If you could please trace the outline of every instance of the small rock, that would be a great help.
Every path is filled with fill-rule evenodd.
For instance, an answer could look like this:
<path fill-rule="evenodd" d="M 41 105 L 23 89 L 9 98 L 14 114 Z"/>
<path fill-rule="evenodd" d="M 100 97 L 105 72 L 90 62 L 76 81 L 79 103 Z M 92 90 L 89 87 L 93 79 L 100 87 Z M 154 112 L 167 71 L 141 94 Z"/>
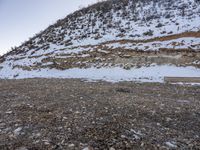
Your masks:
<path fill-rule="evenodd" d="M 3 128 L 7 125 L 5 123 L 0 123 L 0 128 Z"/>
<path fill-rule="evenodd" d="M 158 125 L 156 126 L 161 126 L 161 124 L 159 123 L 155 123 Z"/>
<path fill-rule="evenodd" d="M 69 144 L 68 147 L 75 147 L 75 145 L 73 144 Z"/>
<path fill-rule="evenodd" d="M 75 114 L 80 114 L 80 112 L 79 111 L 75 111 Z"/>
<path fill-rule="evenodd" d="M 29 150 L 25 147 L 19 147 L 21 148 L 17 148 L 16 150 Z"/>
<path fill-rule="evenodd" d="M 18 128 L 14 130 L 14 134 L 17 135 L 19 135 L 22 129 L 22 127 L 18 127 Z"/>
<path fill-rule="evenodd" d="M 166 119 L 167 122 L 172 121 L 172 119 L 168 117 Z"/>
<path fill-rule="evenodd" d="M 12 114 L 14 112 L 10 111 L 8 111 L 4 113 L 8 114 Z"/>
<path fill-rule="evenodd" d="M 89 147 L 84 148 L 83 150 L 93 150 L 93 148 L 89 146 Z"/>
<path fill-rule="evenodd" d="M 166 142 L 166 145 L 171 148 L 177 148 L 176 142 L 172 142 L 174 141 L 170 142 Z"/>
<path fill-rule="evenodd" d="M 50 145 L 50 141 L 46 140 L 43 140 L 44 144 L 46 145 Z"/>

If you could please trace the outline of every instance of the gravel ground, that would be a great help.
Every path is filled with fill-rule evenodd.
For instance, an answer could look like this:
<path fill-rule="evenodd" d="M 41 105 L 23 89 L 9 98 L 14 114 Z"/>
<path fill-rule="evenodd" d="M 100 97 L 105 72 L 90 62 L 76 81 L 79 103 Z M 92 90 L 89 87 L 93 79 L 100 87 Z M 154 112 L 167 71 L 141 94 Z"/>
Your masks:
<path fill-rule="evenodd" d="M 58 150 L 91 150 L 95 149 L 106 150 L 132 149 L 136 150 L 147 149 L 200 149 L 200 87 L 196 86 L 187 86 L 163 84 L 151 83 L 142 83 L 124 82 L 118 83 L 96 82 L 85 82 L 80 80 L 62 79 L 28 79 L 24 80 L 0 80 L 0 149 L 3 150 Z"/>

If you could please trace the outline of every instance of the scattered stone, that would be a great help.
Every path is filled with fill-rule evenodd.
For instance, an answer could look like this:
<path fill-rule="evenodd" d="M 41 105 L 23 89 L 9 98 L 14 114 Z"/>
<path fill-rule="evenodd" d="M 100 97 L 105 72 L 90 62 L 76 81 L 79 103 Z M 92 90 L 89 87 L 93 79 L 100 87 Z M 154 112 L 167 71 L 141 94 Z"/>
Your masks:
<path fill-rule="evenodd" d="M 166 142 L 166 145 L 171 148 L 177 148 L 176 142 L 172 141 L 170 142 Z"/>
<path fill-rule="evenodd" d="M 19 147 L 21 148 L 17 148 L 16 150 L 29 150 L 25 147 Z"/>
<path fill-rule="evenodd" d="M 8 114 L 12 114 L 14 112 L 10 111 L 8 111 L 4 113 Z"/>
<path fill-rule="evenodd" d="M 1 145 L 6 148 L 15 150 L 24 146 L 27 149 L 31 148 L 44 149 L 72 149 L 83 149 L 87 150 L 102 149 L 116 150 L 121 149 L 155 149 L 155 147 L 159 149 L 198 149 L 199 142 L 198 139 L 200 136 L 199 132 L 200 128 L 198 119 L 199 111 L 200 88 L 194 87 L 152 83 L 134 83 L 128 82 L 114 83 L 98 82 L 94 83 L 77 80 L 45 79 L 30 79 L 26 80 L 10 80 L 0 81 L 0 91 L 4 91 L 4 95 L 0 94 L 0 99 L 1 103 L 0 108 L 1 112 L 5 112 L 13 109 L 14 115 L 2 115 L 0 122 L 0 136 L 1 142 L 0 149 L 2 149 Z M 176 99 L 186 99 L 191 102 L 186 105 L 180 105 Z M 15 100 L 12 94 L 8 95 L 12 89 L 20 96 Z M 31 109 L 25 105 L 19 105 L 24 103 L 34 105 Z M 12 100 L 4 102 L 5 96 Z M 27 99 L 24 95 L 28 95 L 31 99 Z M 75 96 L 73 97 L 69 96 L 72 92 Z M 172 140 L 164 141 L 170 137 Z M 82 100 L 78 99 L 82 96 Z M 164 104 L 162 108 L 160 104 Z M 158 92 L 161 95 L 158 97 Z M 172 141 L 178 141 L 178 143 Z"/>
<path fill-rule="evenodd" d="M 126 138 L 126 136 L 125 135 L 121 135 L 121 138 Z"/>
<path fill-rule="evenodd" d="M 76 146 L 73 144 L 69 144 L 68 147 L 71 147 L 69 148 L 74 147 Z"/>
<path fill-rule="evenodd" d="M 18 127 L 18 128 L 14 130 L 14 134 L 16 135 L 20 135 L 20 133 L 22 129 L 22 127 Z"/>
<path fill-rule="evenodd" d="M 95 150 L 90 146 L 87 147 L 82 150 Z"/>

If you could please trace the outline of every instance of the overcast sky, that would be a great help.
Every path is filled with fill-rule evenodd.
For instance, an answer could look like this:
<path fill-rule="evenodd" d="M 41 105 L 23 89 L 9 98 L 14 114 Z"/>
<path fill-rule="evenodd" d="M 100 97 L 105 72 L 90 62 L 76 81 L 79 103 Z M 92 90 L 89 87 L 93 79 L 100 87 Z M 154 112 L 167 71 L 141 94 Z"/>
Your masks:
<path fill-rule="evenodd" d="M 81 7 L 86 6 L 89 4 L 95 3 L 98 0 L 0 0 L 0 55 L 8 51 L 11 47 L 18 46 L 30 37 L 42 30 L 43 30 L 51 24 L 55 23 L 56 21 L 57 20 L 63 18 L 68 14 L 76 10 L 81 6 Z"/>

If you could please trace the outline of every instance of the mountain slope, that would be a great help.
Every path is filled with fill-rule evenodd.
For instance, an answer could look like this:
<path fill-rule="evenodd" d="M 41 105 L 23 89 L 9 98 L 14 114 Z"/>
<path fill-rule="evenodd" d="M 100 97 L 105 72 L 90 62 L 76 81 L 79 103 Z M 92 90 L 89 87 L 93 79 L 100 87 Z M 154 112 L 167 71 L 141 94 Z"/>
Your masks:
<path fill-rule="evenodd" d="M 105 76 L 107 76 L 112 72 L 110 78 L 121 70 L 121 73 L 116 80 L 129 78 L 129 80 L 143 78 L 143 79 L 155 77 L 160 80 L 163 76 L 178 75 L 187 76 L 184 72 L 190 72 L 188 76 L 200 76 L 200 44 L 200 2 L 196 0 L 110 0 L 109 1 L 101 2 L 76 12 L 59 21 L 55 24 L 50 26 L 45 30 L 20 46 L 0 58 L 0 78 L 18 78 L 41 77 L 72 77 L 91 78 L 91 75 L 97 74 L 91 79 L 101 79 Z M 174 74 L 177 69 L 185 70 Z M 132 75 L 124 78 L 124 74 L 130 74 Z M 135 76 L 130 72 L 138 72 Z M 145 73 L 146 69 L 149 69 L 148 73 Z M 92 69 L 93 74 L 89 73 Z M 168 73 L 163 73 L 162 70 Z"/>

